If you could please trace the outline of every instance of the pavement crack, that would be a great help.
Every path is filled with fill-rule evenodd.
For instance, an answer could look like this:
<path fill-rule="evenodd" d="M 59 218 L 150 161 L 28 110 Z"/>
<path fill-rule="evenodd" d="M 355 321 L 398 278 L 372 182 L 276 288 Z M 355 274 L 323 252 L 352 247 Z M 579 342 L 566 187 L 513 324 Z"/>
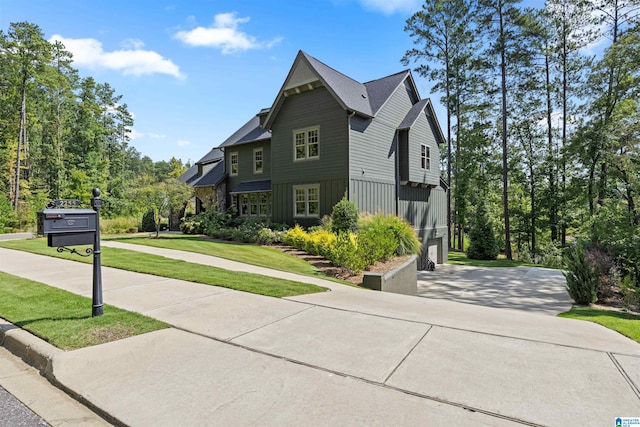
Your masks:
<path fill-rule="evenodd" d="M 306 311 L 315 307 L 314 305 L 307 305 L 309 306 L 299 311 L 273 321 L 265 324 L 236 336 L 229 339 L 229 342 L 233 340 L 237 339 L 251 333 L 262 329 L 284 320 L 298 315 Z"/>

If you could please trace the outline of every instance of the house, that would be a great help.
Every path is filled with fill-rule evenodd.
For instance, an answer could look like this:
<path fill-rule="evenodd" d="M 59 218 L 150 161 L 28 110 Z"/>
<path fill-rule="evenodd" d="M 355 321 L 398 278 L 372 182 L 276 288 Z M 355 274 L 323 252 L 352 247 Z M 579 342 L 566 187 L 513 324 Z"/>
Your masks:
<path fill-rule="evenodd" d="M 196 163 L 181 179 L 195 187 L 199 210 L 215 207 L 222 210 L 234 204 L 240 216 L 266 218 L 274 222 L 309 226 L 318 224 L 320 218 L 331 213 L 333 206 L 345 195 L 358 206 L 360 212 L 383 212 L 404 217 L 415 227 L 430 258 L 439 263 L 447 262 L 446 184 L 441 180 L 439 171 L 440 147 L 445 141 L 430 99 L 421 99 L 410 71 L 405 71 L 365 83 L 360 83 L 333 69 L 300 50 L 271 107 L 260 111 L 232 135 Z"/>

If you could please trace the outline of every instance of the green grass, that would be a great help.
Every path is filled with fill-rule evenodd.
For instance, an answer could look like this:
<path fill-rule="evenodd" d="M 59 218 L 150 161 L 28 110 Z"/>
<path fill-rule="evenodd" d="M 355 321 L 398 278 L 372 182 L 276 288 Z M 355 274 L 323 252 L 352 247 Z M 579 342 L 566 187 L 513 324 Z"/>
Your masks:
<path fill-rule="evenodd" d="M 165 323 L 131 312 L 107 305 L 104 306 L 104 314 L 99 317 L 91 317 L 92 300 L 69 292 L 26 279 L 0 272 L 0 316 L 15 325 L 24 329 L 63 350 L 71 350 L 104 343 L 170 327 Z"/>
<path fill-rule="evenodd" d="M 448 264 L 461 265 L 490 267 L 507 267 L 528 266 L 545 267 L 538 264 L 519 262 L 520 261 L 507 260 L 503 255 L 499 255 L 497 260 L 481 260 L 469 259 L 464 252 L 450 251 L 448 254 Z"/>
<path fill-rule="evenodd" d="M 326 289 L 315 285 L 241 272 L 235 272 L 214 267 L 201 265 L 154 255 L 114 248 L 101 247 L 102 254 L 101 259 L 102 266 L 149 274 L 222 287 L 274 297 L 285 297 L 326 291 Z M 92 263 L 92 257 L 85 258 L 66 252 L 58 253 L 55 248 L 47 247 L 45 238 L 24 240 L 15 240 L 0 242 L 0 247 L 21 250 L 39 254 L 88 263 Z"/>
<path fill-rule="evenodd" d="M 640 316 L 618 311 L 598 309 L 587 307 L 573 307 L 570 311 L 558 314 L 558 317 L 589 321 L 594 322 L 620 333 L 635 341 L 640 343 Z"/>
<path fill-rule="evenodd" d="M 216 241 L 205 239 L 199 236 L 187 235 L 162 235 L 158 238 L 138 235 L 129 236 L 117 236 L 106 237 L 105 240 L 110 240 L 162 248 L 179 250 L 213 256 L 253 265 L 329 280 L 339 283 L 351 285 L 350 283 L 328 276 L 304 260 L 287 254 L 279 250 L 263 246 Z"/>

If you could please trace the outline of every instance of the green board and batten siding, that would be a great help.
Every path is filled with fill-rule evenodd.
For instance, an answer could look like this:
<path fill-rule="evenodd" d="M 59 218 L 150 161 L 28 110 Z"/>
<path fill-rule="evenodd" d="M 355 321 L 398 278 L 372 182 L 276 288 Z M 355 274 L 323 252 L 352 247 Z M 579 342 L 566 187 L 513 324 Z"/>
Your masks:
<path fill-rule="evenodd" d="M 272 128 L 271 154 L 272 158 L 271 178 L 272 182 L 272 218 L 273 222 L 292 223 L 299 223 L 306 226 L 317 225 L 322 215 L 329 215 L 333 207 L 344 195 L 348 180 L 348 149 L 347 114 L 328 91 L 323 87 L 286 97 Z M 320 184 L 320 218 L 294 218 L 293 186 L 310 184 Z M 312 127 L 319 127 L 319 159 L 314 159 L 294 161 L 294 138 L 293 131 Z"/>
<path fill-rule="evenodd" d="M 225 148 L 225 162 L 229 176 L 227 182 L 227 188 L 229 192 L 233 192 L 236 187 L 241 183 L 245 182 L 266 180 L 270 179 L 271 169 L 270 143 L 268 139 L 260 141 L 237 145 L 233 145 Z M 258 148 L 263 148 L 263 173 L 254 173 L 254 150 Z M 234 176 L 231 175 L 231 169 L 230 154 L 237 151 L 239 157 L 238 170 L 238 174 Z"/>
<path fill-rule="evenodd" d="M 395 186 L 396 174 L 395 157 L 397 128 L 411 108 L 412 104 L 406 85 L 398 86 L 374 119 L 365 119 L 353 116 L 350 121 L 350 197 L 356 204 L 361 212 L 395 214 L 395 204 L 396 194 Z"/>

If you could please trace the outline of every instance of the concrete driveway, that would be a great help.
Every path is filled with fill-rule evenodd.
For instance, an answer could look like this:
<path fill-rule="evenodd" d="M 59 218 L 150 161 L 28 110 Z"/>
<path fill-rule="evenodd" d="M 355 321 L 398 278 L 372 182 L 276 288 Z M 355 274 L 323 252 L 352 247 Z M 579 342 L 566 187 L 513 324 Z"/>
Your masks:
<path fill-rule="evenodd" d="M 523 267 L 499 268 L 467 266 L 443 264 L 437 266 L 434 272 L 418 271 L 418 296 L 434 299 L 444 299 L 453 301 L 490 307 L 514 309 L 553 315 L 569 310 L 572 305 L 572 301 L 565 288 L 566 281 L 561 271 L 550 269 L 534 267 Z"/>

